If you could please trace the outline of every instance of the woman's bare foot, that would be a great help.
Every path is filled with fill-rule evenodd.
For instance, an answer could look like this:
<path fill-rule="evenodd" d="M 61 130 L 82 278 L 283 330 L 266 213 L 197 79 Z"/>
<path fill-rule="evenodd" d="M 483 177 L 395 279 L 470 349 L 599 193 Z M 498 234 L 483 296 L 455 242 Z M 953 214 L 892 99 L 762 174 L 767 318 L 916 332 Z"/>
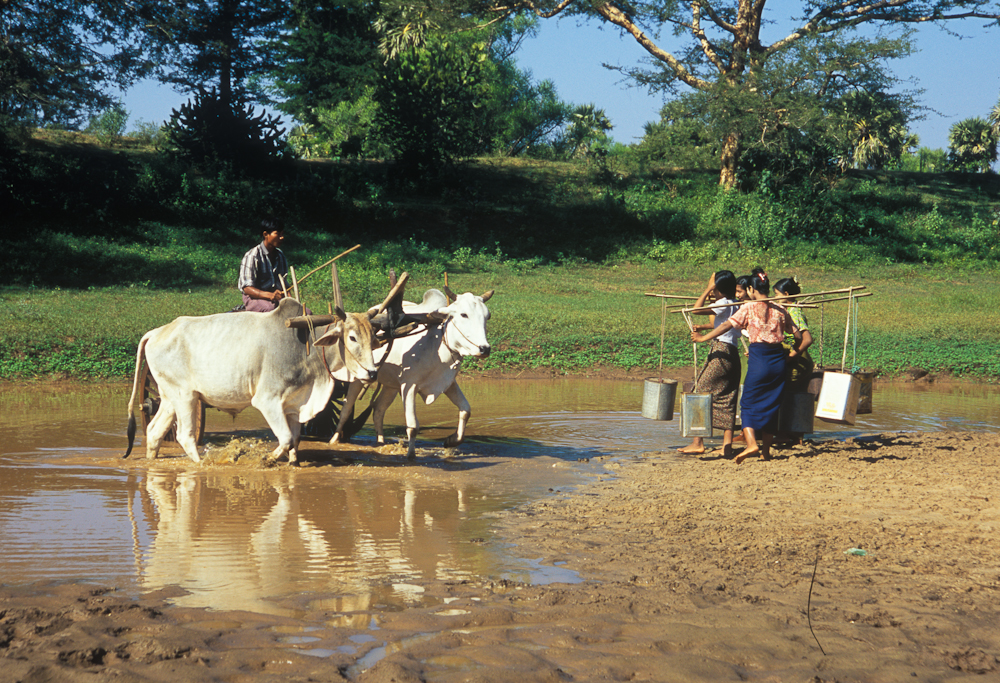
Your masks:
<path fill-rule="evenodd" d="M 698 447 L 690 445 L 689 446 L 678 448 L 677 451 L 683 454 L 704 454 L 706 451 L 705 447 L 702 446 Z"/>
<path fill-rule="evenodd" d="M 760 453 L 759 447 L 754 446 L 746 449 L 738 455 L 735 459 L 735 463 L 739 465 L 740 464 L 749 457 Z"/>

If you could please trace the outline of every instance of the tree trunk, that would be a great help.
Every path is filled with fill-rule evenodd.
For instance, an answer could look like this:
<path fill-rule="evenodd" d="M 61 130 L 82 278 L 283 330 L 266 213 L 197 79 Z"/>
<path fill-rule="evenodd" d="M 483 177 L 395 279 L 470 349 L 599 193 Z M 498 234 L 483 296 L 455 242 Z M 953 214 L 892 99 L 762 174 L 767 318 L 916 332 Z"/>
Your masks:
<path fill-rule="evenodd" d="M 721 157 L 721 169 L 719 183 L 725 190 L 730 190 L 735 188 L 737 180 L 737 165 L 740 153 L 740 142 L 739 135 L 734 132 L 727 134 L 723 142 Z"/>

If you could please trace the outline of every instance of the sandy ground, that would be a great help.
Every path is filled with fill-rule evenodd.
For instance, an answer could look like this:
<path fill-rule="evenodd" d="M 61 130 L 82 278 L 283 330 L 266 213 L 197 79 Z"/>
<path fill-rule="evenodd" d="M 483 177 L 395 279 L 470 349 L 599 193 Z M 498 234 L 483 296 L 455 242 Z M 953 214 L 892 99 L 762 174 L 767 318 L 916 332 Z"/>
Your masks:
<path fill-rule="evenodd" d="M 335 628 L 315 631 L 323 657 L 310 656 L 278 636 L 301 631 L 302 623 L 328 623 L 333 615 L 307 613 L 305 621 L 170 607 L 167 594 L 151 594 L 134 601 L 99 586 L 72 584 L 0 589 L 0 681 L 436 681 L 789 681 L 804 682 L 1000 680 L 1000 435 L 985 433 L 882 434 L 843 442 L 817 442 L 778 451 L 774 462 L 751 460 L 739 467 L 712 454 L 686 457 L 661 452 L 607 463 L 609 474 L 569 495 L 553 491 L 549 499 L 501 515 L 489 543 L 516 543 L 519 554 L 579 572 L 583 583 L 534 586 L 491 581 L 428 585 L 425 606 L 395 612 L 347 614 Z M 356 642 L 374 616 L 386 645 Z"/>

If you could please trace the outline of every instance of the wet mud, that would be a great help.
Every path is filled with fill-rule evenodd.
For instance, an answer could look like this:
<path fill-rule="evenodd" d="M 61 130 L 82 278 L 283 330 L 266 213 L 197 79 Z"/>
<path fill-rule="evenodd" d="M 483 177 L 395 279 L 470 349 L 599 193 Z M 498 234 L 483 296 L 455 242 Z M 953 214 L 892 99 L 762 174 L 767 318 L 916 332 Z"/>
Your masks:
<path fill-rule="evenodd" d="M 838 440 L 819 438 L 778 452 L 775 461 L 734 464 L 717 453 L 680 457 L 675 426 L 637 418 L 641 383 L 615 398 L 618 387 L 595 385 L 553 407 L 559 396 L 533 383 L 498 387 L 508 402 L 477 415 L 474 393 L 471 443 L 447 452 L 424 432 L 417 465 L 406 464 L 400 444 L 378 447 L 365 435 L 353 446 L 309 445 L 303 468 L 261 468 L 252 453 L 269 434 L 243 416 L 211 432 L 207 463 L 198 467 L 182 456 L 121 461 L 114 447 L 125 431 L 105 415 L 117 392 L 89 394 L 61 425 L 32 411 L 75 402 L 73 392 L 0 398 L 11 415 L 26 405 L 18 439 L 0 440 L 0 536 L 6 549 L 0 561 L 0 681 L 97 680 L 357 680 L 361 681 L 738 680 L 882 681 L 959 679 L 973 674 L 1000 675 L 1000 596 L 997 405 L 988 386 L 929 396 L 925 419 L 982 431 L 884 432 Z M 450 406 L 426 420 L 430 433 L 448 434 L 455 418 Z M 919 405 L 924 393 L 904 390 L 902 401 Z M 534 420 L 520 432 L 514 406 Z M 891 397 L 877 391 L 875 419 Z"/>

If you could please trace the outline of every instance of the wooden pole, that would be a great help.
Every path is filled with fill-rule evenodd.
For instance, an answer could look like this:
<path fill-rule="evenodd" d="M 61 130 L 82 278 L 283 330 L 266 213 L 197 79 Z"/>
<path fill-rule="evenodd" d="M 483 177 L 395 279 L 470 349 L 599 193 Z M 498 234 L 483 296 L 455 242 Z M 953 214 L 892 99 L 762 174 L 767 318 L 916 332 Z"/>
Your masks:
<path fill-rule="evenodd" d="M 852 306 L 852 302 L 849 302 L 845 330 L 841 368 L 841 372 L 844 372 L 846 361 L 846 352 L 851 322 Z"/>
<path fill-rule="evenodd" d="M 659 362 L 659 377 L 661 384 L 663 379 L 662 372 L 662 363 L 664 346 L 666 314 L 666 303 L 664 299 L 661 305 L 661 344 Z"/>
<path fill-rule="evenodd" d="M 319 270 L 332 263 L 344 256 L 360 248 L 362 246 L 358 244 L 353 247 L 326 262 L 310 271 L 306 275 L 302 277 L 301 281 L 303 281 L 311 275 Z"/>
<path fill-rule="evenodd" d="M 655 293 L 653 292 L 645 292 L 644 294 L 645 296 L 656 297 L 664 299 L 694 300 L 697 300 L 697 296 L 672 295 Z"/>

